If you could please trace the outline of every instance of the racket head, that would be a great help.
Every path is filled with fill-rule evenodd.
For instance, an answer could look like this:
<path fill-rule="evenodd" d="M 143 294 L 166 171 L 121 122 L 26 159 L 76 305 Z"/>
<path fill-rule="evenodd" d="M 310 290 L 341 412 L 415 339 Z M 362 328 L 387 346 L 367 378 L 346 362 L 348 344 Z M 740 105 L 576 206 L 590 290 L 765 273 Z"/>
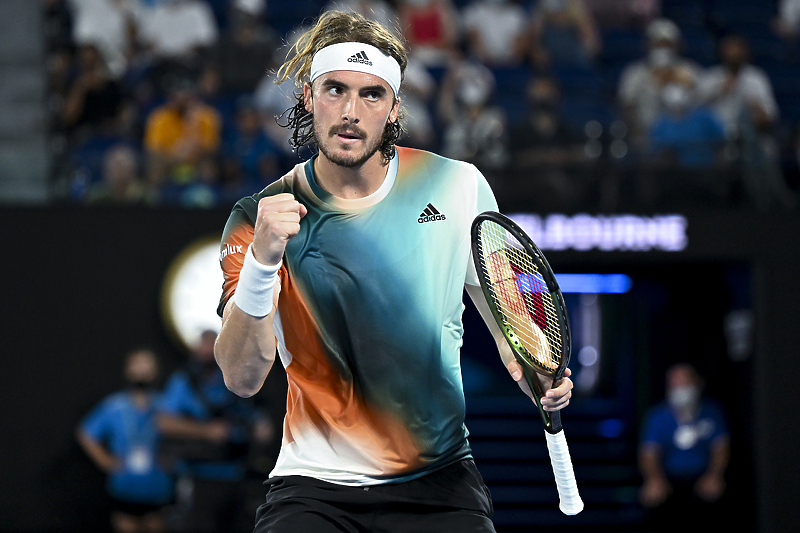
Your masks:
<path fill-rule="evenodd" d="M 473 259 L 483 293 L 495 319 L 517 360 L 522 366 L 529 384 L 537 397 L 537 403 L 548 431 L 561 429 L 558 413 L 547 413 L 541 407 L 540 400 L 544 393 L 534 372 L 553 378 L 554 382 L 560 379 L 569 362 L 571 349 L 571 333 L 565 303 L 554 274 L 543 253 L 519 226 L 506 216 L 490 210 L 477 216 L 473 222 L 471 232 Z"/>

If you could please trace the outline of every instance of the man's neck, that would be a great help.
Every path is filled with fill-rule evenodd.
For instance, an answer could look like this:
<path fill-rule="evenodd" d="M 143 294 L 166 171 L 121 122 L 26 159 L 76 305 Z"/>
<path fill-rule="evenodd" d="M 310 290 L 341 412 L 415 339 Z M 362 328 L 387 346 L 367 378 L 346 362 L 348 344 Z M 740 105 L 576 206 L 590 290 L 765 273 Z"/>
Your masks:
<path fill-rule="evenodd" d="M 327 192 L 338 198 L 347 199 L 358 199 L 366 197 L 377 191 L 383 183 L 386 177 L 388 169 L 388 164 L 384 164 L 380 153 L 377 153 L 361 166 L 350 168 L 334 164 L 321 153 L 314 161 L 314 174 L 318 185 Z"/>

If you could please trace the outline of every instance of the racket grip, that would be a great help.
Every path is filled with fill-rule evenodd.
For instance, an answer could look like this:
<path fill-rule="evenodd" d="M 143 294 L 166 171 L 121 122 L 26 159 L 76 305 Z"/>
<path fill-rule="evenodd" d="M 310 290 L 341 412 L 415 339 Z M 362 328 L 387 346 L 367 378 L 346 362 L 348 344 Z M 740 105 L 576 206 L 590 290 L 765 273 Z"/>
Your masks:
<path fill-rule="evenodd" d="M 584 505 L 579 494 L 567 443 L 563 430 L 553 434 L 545 432 L 548 450 L 550 456 L 560 500 L 559 508 L 565 515 L 575 515 L 583 510 Z"/>

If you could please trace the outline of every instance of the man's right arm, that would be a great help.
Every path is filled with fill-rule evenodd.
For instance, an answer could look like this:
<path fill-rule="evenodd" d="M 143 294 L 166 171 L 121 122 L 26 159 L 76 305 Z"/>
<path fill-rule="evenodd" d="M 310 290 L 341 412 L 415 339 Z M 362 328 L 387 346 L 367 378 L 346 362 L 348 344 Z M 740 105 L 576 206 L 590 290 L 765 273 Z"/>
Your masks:
<path fill-rule="evenodd" d="M 274 291 L 273 309 L 268 316 L 260 318 L 249 315 L 237 307 L 233 298 L 228 301 L 223 312 L 221 331 L 216 340 L 215 349 L 216 360 L 222 370 L 226 385 L 234 393 L 242 397 L 250 397 L 259 391 L 275 359 L 276 343 L 273 327 L 273 322 L 277 307 L 278 291 Z"/>
<path fill-rule="evenodd" d="M 244 397 L 252 396 L 259 391 L 275 360 L 276 342 L 273 323 L 278 303 L 280 284 L 276 278 L 272 294 L 272 309 L 264 316 L 246 312 L 236 303 L 237 297 L 235 292 L 225 305 L 222 315 L 222 326 L 215 345 L 215 357 L 224 375 L 226 386 L 237 395 Z M 306 208 L 289 193 L 283 193 L 263 198 L 259 201 L 251 249 L 243 251 L 252 256 L 247 260 L 255 260 L 260 268 L 276 267 L 281 262 L 286 245 L 300 230 L 300 220 L 307 213 Z M 240 279 L 235 291 L 249 291 L 251 303 L 253 291 L 259 287 L 242 286 L 243 283 L 260 283 L 259 279 L 250 276 L 247 280 Z"/>

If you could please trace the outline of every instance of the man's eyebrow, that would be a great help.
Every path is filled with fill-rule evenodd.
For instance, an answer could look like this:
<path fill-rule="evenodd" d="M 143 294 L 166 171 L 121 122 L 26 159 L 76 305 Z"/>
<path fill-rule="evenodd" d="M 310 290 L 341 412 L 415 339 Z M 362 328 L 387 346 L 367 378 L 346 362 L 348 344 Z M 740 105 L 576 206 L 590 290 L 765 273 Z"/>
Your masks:
<path fill-rule="evenodd" d="M 386 93 L 388 92 L 386 88 L 384 86 L 380 85 L 374 85 L 372 86 L 361 87 L 359 91 L 370 92 L 375 92 Z"/>
<path fill-rule="evenodd" d="M 347 84 L 341 81 L 334 78 L 330 78 L 323 81 L 322 84 L 323 87 L 338 87 L 344 89 L 350 89 L 351 87 Z M 368 86 L 360 87 L 357 89 L 361 92 L 379 92 L 383 94 L 389 93 L 388 91 L 383 85 L 377 84 Z"/>

